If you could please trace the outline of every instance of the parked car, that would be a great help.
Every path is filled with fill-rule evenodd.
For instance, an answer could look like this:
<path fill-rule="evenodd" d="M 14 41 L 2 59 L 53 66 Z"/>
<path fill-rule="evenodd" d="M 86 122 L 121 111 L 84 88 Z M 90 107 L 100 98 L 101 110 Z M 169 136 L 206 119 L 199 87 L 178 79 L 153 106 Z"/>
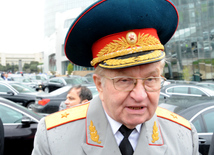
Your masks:
<path fill-rule="evenodd" d="M 188 102 L 198 103 L 210 101 L 214 100 L 214 91 L 205 87 L 201 86 L 198 86 L 194 84 L 168 84 L 170 85 L 165 85 L 161 90 L 161 92 L 165 93 L 171 96 L 167 99 L 167 103 L 172 104 L 175 102 L 177 104 L 184 105 L 190 103 Z"/>
<path fill-rule="evenodd" d="M 203 86 L 208 88 L 214 91 L 214 83 L 212 82 L 199 82 L 195 85 Z"/>
<path fill-rule="evenodd" d="M 55 90 L 65 86 L 68 85 L 72 86 L 77 85 L 90 85 L 92 84 L 87 84 L 83 83 L 82 79 L 76 76 L 71 77 L 73 76 L 69 77 L 59 77 L 51 78 L 48 82 L 45 88 L 44 89 L 45 92 L 48 93 L 49 93 Z"/>
<path fill-rule="evenodd" d="M 199 141 L 199 152 L 203 155 L 208 155 L 209 148 L 211 143 L 211 139 L 214 131 L 214 101 L 204 102 L 196 102 L 192 101 L 194 102 L 188 102 L 188 104 L 179 104 L 178 102 L 164 103 L 160 103 L 159 106 L 169 110 L 180 115 L 188 120 L 193 123 L 194 127 L 195 126 L 198 133 Z"/>
<path fill-rule="evenodd" d="M 196 97 L 214 97 L 214 91 L 208 88 L 203 86 L 199 86 L 195 84 L 168 84 L 170 85 L 165 85 L 161 90 L 161 92 L 163 92 L 172 96 L 179 96 Z"/>
<path fill-rule="evenodd" d="M 93 73 L 89 73 L 84 76 L 90 83 L 94 83 L 93 78 L 93 74 L 95 73 L 91 72 Z"/>
<path fill-rule="evenodd" d="M 59 106 L 61 102 L 66 100 L 66 95 L 67 97 L 68 92 L 72 86 L 70 85 L 68 85 L 63 87 L 51 92 L 52 93 L 41 94 L 36 96 L 36 100 L 34 106 L 33 104 L 32 109 L 33 111 L 42 115 L 47 115 L 58 111 L 59 110 Z M 93 97 L 97 95 L 98 93 L 98 92 L 95 86 L 89 86 L 87 87 L 91 90 Z"/>
<path fill-rule="evenodd" d="M 30 75 L 29 77 L 31 81 L 31 82 L 36 83 L 36 88 L 35 86 L 36 91 L 43 90 L 43 92 L 46 86 L 48 81 L 46 77 L 43 75 L 38 75 L 40 74 L 36 75 Z"/>
<path fill-rule="evenodd" d="M 37 129 L 37 125 L 42 116 L 35 113 L 22 106 L 19 105 L 9 100 L 0 97 L 0 117 L 3 123 L 4 129 L 4 155 L 10 155 L 14 154 L 23 155 L 30 155 L 32 151 L 33 147 L 33 144 L 35 133 Z"/>
<path fill-rule="evenodd" d="M 31 88 L 36 89 L 37 83 L 31 81 L 29 77 L 25 76 L 21 76 L 20 74 L 9 74 L 8 78 L 9 76 L 12 82 L 13 81 L 19 82 L 28 86 L 33 87 Z"/>
<path fill-rule="evenodd" d="M 21 83 L 13 81 L 0 81 L 0 97 L 2 97 L 12 101 L 16 103 L 26 107 L 31 110 L 31 106 L 35 103 L 36 95 L 40 93 L 42 93 L 36 91 L 30 87 L 27 86 Z"/>

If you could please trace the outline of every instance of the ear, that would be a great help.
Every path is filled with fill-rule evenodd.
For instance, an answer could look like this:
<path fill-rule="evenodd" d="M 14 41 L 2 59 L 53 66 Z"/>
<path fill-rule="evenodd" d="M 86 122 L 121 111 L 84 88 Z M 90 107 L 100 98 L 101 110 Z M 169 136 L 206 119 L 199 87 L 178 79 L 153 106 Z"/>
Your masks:
<path fill-rule="evenodd" d="M 99 75 L 95 74 L 93 74 L 93 79 L 97 89 L 98 90 L 101 101 L 103 98 L 103 88 L 101 80 L 101 77 Z"/>
<path fill-rule="evenodd" d="M 81 104 L 89 101 L 87 100 L 89 99 L 84 99 L 86 100 L 81 101 Z"/>

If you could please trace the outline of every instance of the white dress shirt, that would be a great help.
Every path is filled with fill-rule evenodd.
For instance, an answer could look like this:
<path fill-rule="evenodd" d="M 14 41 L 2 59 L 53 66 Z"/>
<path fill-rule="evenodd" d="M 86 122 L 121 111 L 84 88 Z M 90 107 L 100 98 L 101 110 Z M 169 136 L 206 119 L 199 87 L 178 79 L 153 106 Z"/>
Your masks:
<path fill-rule="evenodd" d="M 118 147 L 121 142 L 124 136 L 123 136 L 119 130 L 119 128 L 120 128 L 122 124 L 114 120 L 105 112 L 108 120 L 110 124 L 114 135 L 117 143 L 118 145 Z M 140 134 L 141 126 L 143 124 L 138 124 L 140 125 L 137 125 L 130 135 L 129 138 L 128 138 L 133 148 L 134 151 L 137 145 L 138 139 Z"/>

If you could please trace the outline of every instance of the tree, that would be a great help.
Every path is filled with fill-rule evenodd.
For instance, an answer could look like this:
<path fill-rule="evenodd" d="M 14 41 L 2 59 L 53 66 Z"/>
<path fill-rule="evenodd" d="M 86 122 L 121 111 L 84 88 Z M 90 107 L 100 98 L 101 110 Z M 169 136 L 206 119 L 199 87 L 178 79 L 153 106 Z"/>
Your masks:
<path fill-rule="evenodd" d="M 67 67 L 68 74 L 69 76 L 72 72 L 73 70 L 73 66 L 70 62 Z"/>
<path fill-rule="evenodd" d="M 190 73 L 190 69 L 187 67 L 186 66 L 183 70 L 183 79 L 186 81 L 190 81 L 191 76 Z"/>

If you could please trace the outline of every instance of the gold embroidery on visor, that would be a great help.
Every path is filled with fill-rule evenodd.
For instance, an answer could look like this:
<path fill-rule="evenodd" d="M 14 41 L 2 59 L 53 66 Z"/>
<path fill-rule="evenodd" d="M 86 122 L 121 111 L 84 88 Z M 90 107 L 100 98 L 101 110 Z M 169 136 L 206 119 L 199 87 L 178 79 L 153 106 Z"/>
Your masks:
<path fill-rule="evenodd" d="M 165 52 L 162 52 L 161 50 L 157 50 L 153 52 L 146 55 L 142 55 L 137 57 L 132 57 L 125 59 L 112 59 L 106 60 L 104 61 L 105 65 L 101 64 L 98 64 L 102 67 L 107 68 L 109 68 L 126 67 L 128 63 L 129 66 L 134 65 L 145 63 L 147 63 L 157 61 L 163 59 L 165 56 Z"/>

